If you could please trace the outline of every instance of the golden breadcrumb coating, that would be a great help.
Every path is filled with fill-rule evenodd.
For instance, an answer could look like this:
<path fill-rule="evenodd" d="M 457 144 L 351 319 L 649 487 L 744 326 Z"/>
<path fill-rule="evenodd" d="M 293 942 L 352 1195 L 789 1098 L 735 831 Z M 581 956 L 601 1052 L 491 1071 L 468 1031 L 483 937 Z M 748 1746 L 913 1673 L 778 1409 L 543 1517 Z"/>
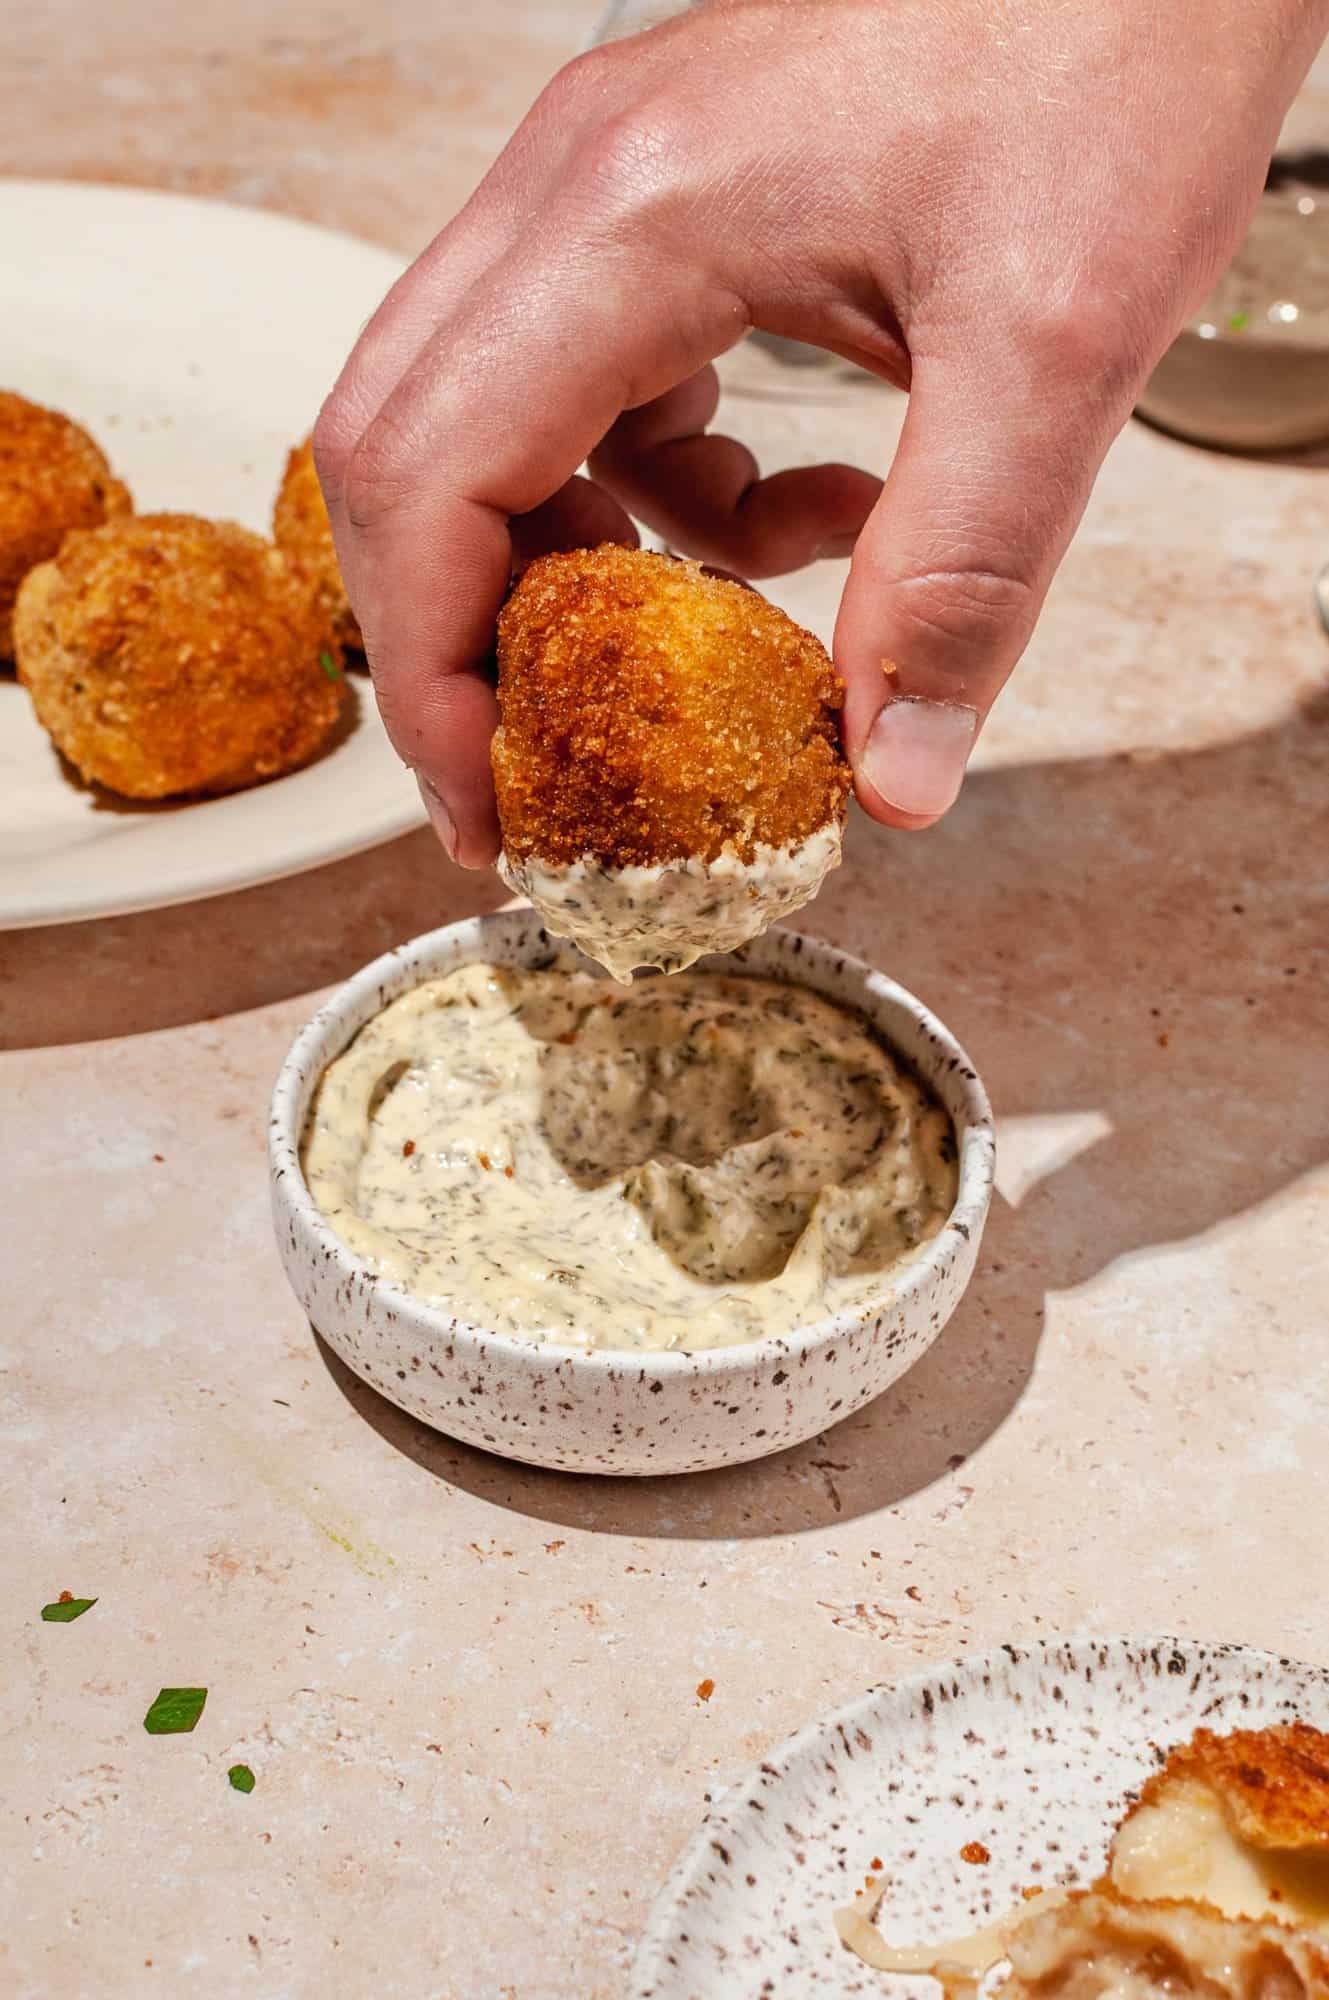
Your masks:
<path fill-rule="evenodd" d="M 314 463 L 311 443 L 308 438 L 290 451 L 274 505 L 272 526 L 275 543 L 304 565 L 315 580 L 342 646 L 358 652 L 364 651 L 362 635 L 346 593 L 338 563 L 329 518 Z"/>
<path fill-rule="evenodd" d="M 184 515 L 132 516 L 67 536 L 58 557 L 31 572 L 20 591 L 15 614 L 16 664 L 44 728 L 84 778 L 140 800 L 234 790 L 286 772 L 308 760 L 336 724 L 345 694 L 340 653 L 327 613 L 306 575 L 269 542 L 237 525 Z"/>
<path fill-rule="evenodd" d="M 0 390 L 0 660 L 13 658 L 12 613 L 19 585 L 32 567 L 56 554 L 66 533 L 73 528 L 94 526 L 130 511 L 132 503 L 127 487 L 113 476 L 105 456 L 87 432 L 63 414 L 32 403 L 13 392 Z"/>
<path fill-rule="evenodd" d="M 565 865 L 589 855 L 607 867 L 654 864 L 683 857 L 712 862 L 727 848 L 751 862 L 756 845 L 790 846 L 844 816 L 851 781 L 836 727 L 843 686 L 821 643 L 759 594 L 671 557 L 610 545 L 540 558 L 526 571 L 499 618 L 498 694 L 501 722 L 491 753 L 505 853 Z"/>
<path fill-rule="evenodd" d="M 1178 1781 L 1198 1782 L 1215 1794 L 1233 1831 L 1252 1845 L 1271 1848 L 1319 1848 L 1329 1851 L 1329 1735 L 1300 1722 L 1220 1734 L 1201 1728 L 1189 1743 L 1173 1750 L 1165 1766 L 1146 1783 L 1135 1811 L 1153 1803 L 1164 1788 Z"/>

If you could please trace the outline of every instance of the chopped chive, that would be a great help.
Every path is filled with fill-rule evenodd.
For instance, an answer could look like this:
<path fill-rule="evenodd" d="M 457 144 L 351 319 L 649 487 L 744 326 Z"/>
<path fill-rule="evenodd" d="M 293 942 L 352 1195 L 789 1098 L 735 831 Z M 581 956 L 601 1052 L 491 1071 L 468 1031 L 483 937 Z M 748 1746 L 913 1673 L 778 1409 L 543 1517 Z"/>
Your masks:
<path fill-rule="evenodd" d="M 326 677 L 331 681 L 337 681 L 341 676 L 341 668 L 335 660 L 331 653 L 325 649 L 319 653 L 320 664 Z"/>
<path fill-rule="evenodd" d="M 247 1794 L 253 1791 L 256 1780 L 251 1768 L 241 1762 L 229 1767 L 227 1775 L 231 1787 L 239 1792 Z"/>
<path fill-rule="evenodd" d="M 98 1600 L 94 1598 L 84 1599 L 72 1597 L 68 1592 L 64 1592 L 57 1601 L 43 1606 L 41 1612 L 41 1619 L 46 1622 L 73 1622 L 91 1608 Z"/>
<path fill-rule="evenodd" d="M 187 1733 L 194 1729 L 202 1714 L 207 1698 L 207 1690 L 203 1688 L 162 1688 L 144 1718 L 144 1729 L 151 1734 Z"/>

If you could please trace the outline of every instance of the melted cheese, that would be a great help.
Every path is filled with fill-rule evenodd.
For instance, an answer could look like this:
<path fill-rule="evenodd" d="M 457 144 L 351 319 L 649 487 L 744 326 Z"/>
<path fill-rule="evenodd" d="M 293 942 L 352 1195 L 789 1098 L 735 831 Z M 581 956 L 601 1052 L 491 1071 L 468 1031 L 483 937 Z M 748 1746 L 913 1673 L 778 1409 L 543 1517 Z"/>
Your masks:
<path fill-rule="evenodd" d="M 1026 1913 L 1022 1909 L 997 1922 L 939 1945 L 892 1946 L 872 1921 L 884 1894 L 882 1885 L 859 1894 L 852 1905 L 835 1912 L 834 1923 L 841 1941 L 873 1970 L 898 1974 L 922 1974 L 939 1980 L 948 2000 L 975 2000 L 990 1975 L 1007 1961 L 1010 1935 Z M 1058 1891 L 1039 1899 L 1051 1908 L 1063 1899 Z"/>
<path fill-rule="evenodd" d="M 1136 1900 L 1187 1899 L 1208 1903 L 1227 1916 L 1272 1917 L 1329 1933 L 1329 1854 L 1259 1847 L 1242 1839 L 1229 1825 L 1219 1800 L 1208 1787 L 1190 1778 L 1168 1783 L 1126 1820 L 1114 1843 L 1109 1879 L 1122 1896 Z"/>
<path fill-rule="evenodd" d="M 1226 1918 L 1207 1905 L 1123 1901 L 1108 1891 L 1068 1897 L 1058 1910 L 1036 1912 L 1009 1937 L 1011 1969 L 1002 2000 L 1150 2000 L 1190 1994 L 1214 2000 L 1329 2000 L 1329 1958 L 1313 1934 L 1289 1930 L 1274 1922 Z"/>

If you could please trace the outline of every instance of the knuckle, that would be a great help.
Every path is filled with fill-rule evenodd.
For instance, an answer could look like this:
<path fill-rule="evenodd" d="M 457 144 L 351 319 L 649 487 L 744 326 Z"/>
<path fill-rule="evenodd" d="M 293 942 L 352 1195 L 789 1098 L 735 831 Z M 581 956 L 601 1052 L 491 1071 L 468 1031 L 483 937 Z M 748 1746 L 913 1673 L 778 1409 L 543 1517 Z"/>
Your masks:
<path fill-rule="evenodd" d="M 1107 236 L 1101 225 L 1091 224 L 1081 234 L 1078 255 L 1066 256 L 1061 229 L 1054 227 L 1042 238 L 1021 227 L 1006 232 L 999 263 L 986 266 L 984 293 L 974 291 L 972 276 L 962 280 L 958 301 L 974 319 L 981 311 L 991 322 L 993 293 L 1004 305 L 992 339 L 993 362 L 999 373 L 1009 373 L 1022 390 L 1091 389 L 1095 406 L 1119 405 L 1137 389 L 1150 363 L 1155 332 L 1167 332 L 1169 281 L 1142 268 L 1140 261 Z"/>
<path fill-rule="evenodd" d="M 311 441 L 315 467 L 325 492 L 339 493 L 343 486 L 347 465 L 355 445 L 355 433 L 350 426 L 343 398 L 335 389 L 324 402 L 313 427 Z"/>
<path fill-rule="evenodd" d="M 1087 292 L 1081 287 L 1059 299 L 1045 300 L 1028 323 L 1033 351 L 1039 362 L 1059 383 L 1094 384 L 1097 400 L 1110 404 L 1132 395 L 1148 370 L 1149 347 L 1140 330 L 1140 314 L 1121 296 L 1103 286 Z"/>
<path fill-rule="evenodd" d="M 409 484 L 409 461 L 400 431 L 388 415 L 381 412 L 365 435 L 356 444 L 345 464 L 341 484 L 342 500 L 348 522 L 356 532 L 369 534 L 398 509 Z"/>
<path fill-rule="evenodd" d="M 597 128 L 615 116 L 634 86 L 632 78 L 624 72 L 620 45 L 611 44 L 584 52 L 566 64 L 546 83 L 521 130 L 530 135 L 531 143 L 547 152 L 552 146 L 565 162 L 578 160 L 592 143 Z"/>
<path fill-rule="evenodd" d="M 595 121 L 582 139 L 574 163 L 574 176 L 583 197 L 598 213 L 623 226 L 651 219 L 686 186 L 686 149 L 679 110 L 665 97 L 650 101 L 642 100 L 624 106 Z"/>
<path fill-rule="evenodd" d="M 342 488 L 343 504 L 349 526 L 358 533 L 371 532 L 387 510 L 377 458 L 362 444 L 353 454 L 348 464 Z"/>
<path fill-rule="evenodd" d="M 624 69 L 624 60 L 621 44 L 608 43 L 585 51 L 564 64 L 551 79 L 542 95 L 546 107 L 554 114 L 578 117 L 585 115 L 604 102 L 608 93 L 615 88 Z"/>
<path fill-rule="evenodd" d="M 1013 635 L 1021 640 L 1034 625 L 1041 593 L 1033 579 L 1014 569 L 977 566 L 952 569 L 931 569 L 895 579 L 893 612 L 924 636 L 977 653 L 1008 649 Z"/>

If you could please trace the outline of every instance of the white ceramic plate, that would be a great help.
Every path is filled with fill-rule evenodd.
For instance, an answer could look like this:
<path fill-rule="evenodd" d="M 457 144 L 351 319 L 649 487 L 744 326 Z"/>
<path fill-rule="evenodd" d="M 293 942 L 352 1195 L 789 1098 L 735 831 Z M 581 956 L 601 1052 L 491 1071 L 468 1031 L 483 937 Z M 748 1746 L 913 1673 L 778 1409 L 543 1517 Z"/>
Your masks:
<path fill-rule="evenodd" d="M 685 1852 L 651 1914 L 637 1957 L 630 2000 L 841 2000 L 844 1995 L 939 2000 L 933 1980 L 874 1973 L 840 1945 L 831 1921 L 879 1860 L 889 1885 L 877 1922 L 894 1943 L 944 1942 L 1007 1914 L 1026 1885 L 1092 1881 L 1123 1808 L 1168 1749 L 1200 1727 L 1257 1727 L 1298 1718 L 1329 1729 L 1329 1671 L 1248 1649 L 1181 1642 L 1076 1639 L 955 1662 L 879 1689 L 799 1733 L 725 1796 Z M 960 1850 L 972 1842 L 988 1849 L 987 1864 L 966 1863 Z"/>
<path fill-rule="evenodd" d="M 286 451 L 307 429 L 363 323 L 402 267 L 396 255 L 285 217 L 166 194 L 107 187 L 0 180 L 0 385 L 64 410 L 89 428 L 131 488 L 139 511 L 174 509 L 228 517 L 265 532 Z M 396 836 L 423 821 L 414 785 L 389 746 L 365 678 L 354 676 L 355 721 L 333 749 L 305 770 L 235 796 L 189 805 L 116 808 L 66 777 L 20 686 L 0 676 L 0 927 L 52 923 L 190 900 L 303 870 Z"/>

